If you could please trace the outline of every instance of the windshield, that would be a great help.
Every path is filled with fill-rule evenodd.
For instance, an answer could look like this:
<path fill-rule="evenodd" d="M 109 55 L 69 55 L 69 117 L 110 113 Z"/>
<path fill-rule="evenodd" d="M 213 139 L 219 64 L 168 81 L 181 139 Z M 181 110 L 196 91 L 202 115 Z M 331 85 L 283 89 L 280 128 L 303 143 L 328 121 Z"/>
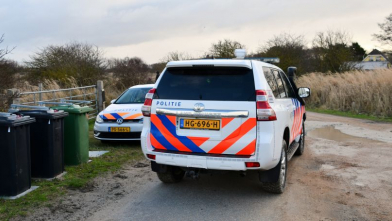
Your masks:
<path fill-rule="evenodd" d="M 256 97 L 253 73 L 251 69 L 236 67 L 216 67 L 194 68 L 168 68 L 161 79 L 156 91 L 156 98 L 163 99 L 190 100 L 208 100 L 231 101 L 255 101 Z"/>
<path fill-rule="evenodd" d="M 115 104 L 127 104 L 144 103 L 146 95 L 151 88 L 131 88 L 126 91 L 116 100 Z"/>

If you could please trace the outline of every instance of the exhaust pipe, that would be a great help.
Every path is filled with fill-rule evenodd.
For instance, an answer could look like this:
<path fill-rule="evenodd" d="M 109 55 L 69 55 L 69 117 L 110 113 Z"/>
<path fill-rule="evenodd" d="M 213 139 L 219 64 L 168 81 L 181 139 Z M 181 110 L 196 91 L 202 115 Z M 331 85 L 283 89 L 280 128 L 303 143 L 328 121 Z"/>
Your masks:
<path fill-rule="evenodd" d="M 189 178 L 191 178 L 195 180 L 198 180 L 200 176 L 199 177 L 200 173 L 200 170 L 188 170 L 187 172 L 186 170 L 185 176 Z"/>

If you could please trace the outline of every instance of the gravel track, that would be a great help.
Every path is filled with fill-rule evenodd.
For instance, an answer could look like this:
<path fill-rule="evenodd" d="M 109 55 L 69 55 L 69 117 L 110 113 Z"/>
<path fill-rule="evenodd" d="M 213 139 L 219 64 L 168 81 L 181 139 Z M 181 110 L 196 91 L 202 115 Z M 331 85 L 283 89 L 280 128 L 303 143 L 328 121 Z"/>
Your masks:
<path fill-rule="evenodd" d="M 142 161 L 132 165 L 126 165 L 120 172 L 95 179 L 89 186 L 80 191 L 70 190 L 67 196 L 54 202 L 50 208 L 42 208 L 24 218 L 16 218 L 15 220 L 151 220 L 392 220 L 392 208 L 390 204 L 392 197 L 392 167 L 390 163 L 392 158 L 392 124 L 312 113 L 308 113 L 306 146 L 304 155 L 292 159 L 288 165 L 288 183 L 285 192 L 280 195 L 270 194 L 262 191 L 256 173 L 248 173 L 246 177 L 240 177 L 239 173 L 232 172 L 224 174 L 202 175 L 199 180 L 185 179 L 182 183 L 172 184 L 164 184 L 159 181 L 155 173 L 151 172 L 147 161 Z"/>

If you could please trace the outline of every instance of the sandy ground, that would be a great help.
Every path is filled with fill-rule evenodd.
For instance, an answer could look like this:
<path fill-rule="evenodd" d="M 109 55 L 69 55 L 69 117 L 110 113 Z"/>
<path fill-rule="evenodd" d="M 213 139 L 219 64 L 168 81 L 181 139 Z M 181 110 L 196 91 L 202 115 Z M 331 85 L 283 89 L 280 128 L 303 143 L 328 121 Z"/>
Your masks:
<path fill-rule="evenodd" d="M 240 177 L 238 173 L 204 175 L 198 180 L 185 179 L 182 183 L 168 185 L 162 184 L 151 170 L 147 161 L 125 166 L 121 171 L 97 179 L 81 191 L 69 191 L 69 195 L 56 201 L 51 208 L 42 208 L 25 218 L 15 219 L 38 220 L 392 220 L 392 207 L 390 202 L 392 197 L 392 124 L 383 123 L 312 113 L 308 113 L 306 145 L 305 154 L 299 157 L 295 157 L 289 162 L 287 191 L 279 196 L 261 191 L 256 173 L 248 173 L 246 177 Z"/>

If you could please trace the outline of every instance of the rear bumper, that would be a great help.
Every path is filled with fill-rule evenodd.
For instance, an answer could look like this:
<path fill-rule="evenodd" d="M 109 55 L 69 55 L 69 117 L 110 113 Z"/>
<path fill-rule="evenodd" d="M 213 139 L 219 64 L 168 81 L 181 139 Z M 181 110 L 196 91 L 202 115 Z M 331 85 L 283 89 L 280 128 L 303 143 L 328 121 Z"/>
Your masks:
<path fill-rule="evenodd" d="M 275 160 L 271 157 L 259 157 L 255 156 L 247 157 L 231 157 L 201 156 L 195 155 L 176 153 L 167 153 L 159 152 L 152 150 L 148 150 L 145 144 L 145 139 L 141 136 L 142 149 L 147 159 L 152 160 L 147 157 L 147 154 L 155 155 L 155 162 L 159 164 L 190 168 L 195 168 L 217 170 L 239 171 L 252 170 L 268 170 L 276 166 L 279 160 Z M 256 162 L 260 163 L 260 167 L 256 167 L 248 168 L 245 165 L 246 162 Z"/>
<path fill-rule="evenodd" d="M 118 133 L 102 132 L 94 131 L 94 137 L 99 140 L 120 140 L 118 141 L 125 140 L 140 140 L 140 136 L 141 132 L 136 132 L 122 133 Z"/>
<path fill-rule="evenodd" d="M 160 164 L 191 168 L 211 169 L 216 170 L 245 171 L 243 170 L 251 169 L 245 167 L 245 161 L 236 161 L 237 158 L 232 158 L 231 157 L 232 161 L 223 160 L 223 158 L 217 157 L 212 157 L 196 156 L 177 154 L 161 154 L 156 156 L 156 163 Z M 260 168 L 250 168 L 252 169 L 258 169 Z"/>
<path fill-rule="evenodd" d="M 260 128 L 257 138 L 255 154 L 249 157 L 238 157 L 234 155 L 229 157 L 223 155 L 219 156 L 207 155 L 195 155 L 191 154 L 159 152 L 154 150 L 153 149 L 150 142 L 150 135 L 149 120 L 145 118 L 144 125 L 145 123 L 141 136 L 141 142 L 142 150 L 146 158 L 150 160 L 147 156 L 147 154 L 155 155 L 155 162 L 159 164 L 176 166 L 181 167 L 195 168 L 217 170 L 245 171 L 246 170 L 268 170 L 274 168 L 279 162 L 279 158 L 274 158 L 274 152 L 275 146 L 274 139 L 274 134 L 270 132 L 271 128 Z M 246 162 L 259 162 L 260 167 L 247 168 L 245 165 Z"/>

